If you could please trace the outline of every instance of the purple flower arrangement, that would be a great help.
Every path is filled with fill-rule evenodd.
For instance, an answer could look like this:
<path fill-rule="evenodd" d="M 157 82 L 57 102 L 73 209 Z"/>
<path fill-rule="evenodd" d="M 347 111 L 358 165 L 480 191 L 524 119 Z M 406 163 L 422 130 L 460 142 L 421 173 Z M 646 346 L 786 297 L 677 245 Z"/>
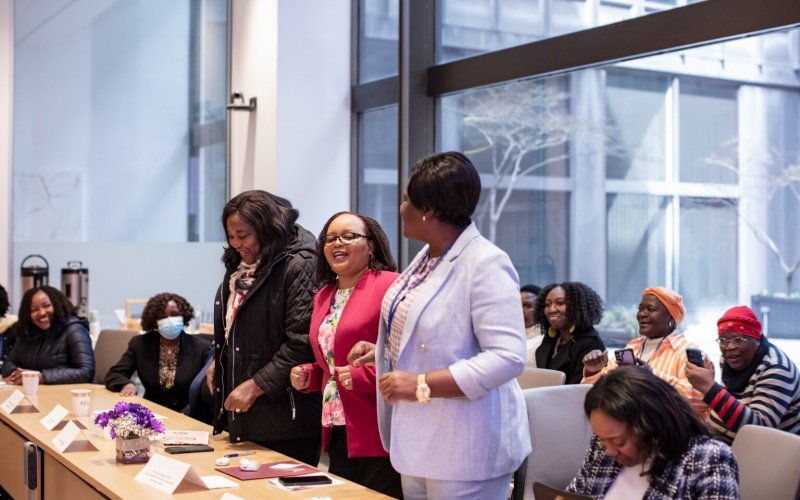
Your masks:
<path fill-rule="evenodd" d="M 142 437 L 153 438 L 158 434 L 164 432 L 164 424 L 157 419 L 149 408 L 139 404 L 120 401 L 111 410 L 98 414 L 94 422 L 102 428 L 110 426 L 110 433 L 112 438 L 132 439 Z"/>

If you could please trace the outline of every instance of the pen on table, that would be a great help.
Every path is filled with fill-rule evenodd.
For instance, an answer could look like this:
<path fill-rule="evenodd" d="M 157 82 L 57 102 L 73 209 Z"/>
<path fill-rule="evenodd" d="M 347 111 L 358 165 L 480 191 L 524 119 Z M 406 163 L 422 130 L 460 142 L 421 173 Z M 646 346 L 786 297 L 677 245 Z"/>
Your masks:
<path fill-rule="evenodd" d="M 231 458 L 242 456 L 251 455 L 257 453 L 254 451 L 244 451 L 242 452 L 225 454 L 224 457 Z"/>

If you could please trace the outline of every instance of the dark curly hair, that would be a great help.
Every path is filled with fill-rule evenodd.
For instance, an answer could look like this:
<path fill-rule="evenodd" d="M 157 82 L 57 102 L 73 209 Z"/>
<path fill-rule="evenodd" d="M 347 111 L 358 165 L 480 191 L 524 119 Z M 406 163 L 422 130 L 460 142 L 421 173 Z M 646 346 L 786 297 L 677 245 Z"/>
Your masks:
<path fill-rule="evenodd" d="M 564 289 L 567 309 L 566 313 L 569 323 L 576 326 L 579 330 L 585 330 L 590 328 L 601 321 L 604 309 L 603 301 L 597 293 L 586 284 L 579 282 L 566 282 L 546 285 L 537 295 L 534 313 L 534 323 L 540 325 L 545 332 L 551 326 L 545 314 L 545 300 L 549 292 L 557 287 Z"/>
<path fill-rule="evenodd" d="M 28 289 L 23 295 L 20 305 L 18 316 L 18 335 L 24 337 L 29 335 L 31 329 L 34 325 L 31 316 L 32 300 L 35 294 L 41 291 L 47 295 L 53 307 L 55 323 L 63 325 L 69 317 L 77 315 L 77 309 L 63 293 L 59 290 L 49 286 L 45 285 Z"/>
<path fill-rule="evenodd" d="M 160 293 L 150 298 L 147 302 L 142 312 L 141 321 L 142 330 L 146 332 L 158 332 L 158 327 L 157 322 L 161 319 L 165 318 L 164 311 L 168 303 L 171 301 L 175 303 L 182 316 L 184 321 L 184 325 L 188 325 L 194 316 L 194 309 L 186 299 L 179 295 L 171 293 Z"/>
<path fill-rule="evenodd" d="M 260 249 L 258 273 L 268 268 L 273 260 L 285 249 L 294 230 L 294 225 L 299 217 L 299 211 L 293 207 L 289 201 L 283 198 L 261 190 L 249 190 L 241 193 L 233 198 L 225 205 L 221 218 L 223 228 L 227 238 L 227 219 L 236 212 L 242 220 L 252 227 L 258 240 Z M 225 249 L 221 260 L 229 271 L 236 270 L 241 261 L 241 257 L 235 249 L 228 245 Z"/>
<path fill-rule="evenodd" d="M 6 289 L 0 284 L 0 318 L 4 317 L 8 311 L 10 306 L 9 298 Z"/>
<path fill-rule="evenodd" d="M 432 210 L 436 219 L 462 229 L 470 224 L 471 218 L 480 198 L 481 186 L 480 176 L 471 161 L 462 153 L 452 151 L 432 154 L 421 159 L 413 168 L 406 189 L 409 201 L 414 207 L 423 211 Z"/>
<path fill-rule="evenodd" d="M 349 211 L 342 211 L 331 216 L 323 226 L 316 243 L 316 265 L 315 280 L 320 288 L 336 281 L 337 277 L 329 265 L 324 254 L 325 243 L 324 239 L 331 223 L 339 216 L 349 214 L 358 217 L 364 225 L 366 235 L 372 242 L 374 248 L 367 267 L 377 272 L 384 270 L 397 271 L 397 265 L 392 256 L 389 240 L 379 223 L 370 217 Z"/>
<path fill-rule="evenodd" d="M 674 389 L 669 383 L 654 375 L 649 370 L 633 366 L 621 366 L 609 372 L 593 385 L 585 397 L 584 406 L 585 413 L 589 418 L 592 412 L 598 410 L 610 417 L 625 423 L 637 437 L 639 445 L 652 460 L 648 474 L 651 479 L 657 479 L 670 464 L 676 463 L 687 450 L 692 436 L 710 436 L 708 428 L 696 415 L 685 398 Z M 663 491 L 667 491 L 667 484 L 654 485 Z"/>

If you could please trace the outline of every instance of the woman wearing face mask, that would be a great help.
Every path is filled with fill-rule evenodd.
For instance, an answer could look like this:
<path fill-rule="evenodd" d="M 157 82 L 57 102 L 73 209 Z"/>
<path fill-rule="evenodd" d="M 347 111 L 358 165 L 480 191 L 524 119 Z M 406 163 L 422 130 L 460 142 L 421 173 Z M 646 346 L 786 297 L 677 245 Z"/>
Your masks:
<path fill-rule="evenodd" d="M 12 350 L 2 366 L 2 373 L 6 383 L 21 385 L 21 374 L 23 370 L 40 370 L 40 383 L 53 384 L 70 384 L 91 382 L 94 376 L 95 362 L 88 330 L 88 319 L 77 316 L 76 308 L 62 292 L 50 286 L 41 286 L 29 289 L 23 296 L 19 310 L 19 319 L 16 328 L 18 338 Z"/>
<path fill-rule="evenodd" d="M 181 296 L 170 293 L 161 293 L 149 299 L 142 313 L 141 323 L 145 334 L 132 338 L 127 350 L 106 375 L 105 384 L 110 391 L 119 391 L 122 396 L 136 395 L 137 389 L 130 378 L 136 371 L 145 389 L 144 398 L 176 411 L 181 411 L 187 406 L 189 399 L 189 389 L 191 382 L 204 365 L 211 349 L 210 343 L 202 338 L 184 333 L 184 325 L 188 324 L 194 314 L 192 306 Z"/>

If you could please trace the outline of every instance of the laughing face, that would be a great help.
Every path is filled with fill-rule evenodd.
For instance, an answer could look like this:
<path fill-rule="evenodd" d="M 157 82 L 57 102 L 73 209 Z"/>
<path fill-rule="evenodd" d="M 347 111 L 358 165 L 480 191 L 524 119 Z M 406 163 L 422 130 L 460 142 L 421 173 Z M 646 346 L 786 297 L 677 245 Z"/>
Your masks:
<path fill-rule="evenodd" d="M 639 326 L 640 334 L 648 338 L 661 338 L 670 334 L 673 328 L 670 324 L 672 318 L 667 310 L 655 295 L 649 294 L 642 298 L 637 313 L 637 319 Z"/>
<path fill-rule="evenodd" d="M 328 227 L 325 236 L 329 238 L 336 238 L 330 243 L 326 243 L 324 247 L 324 254 L 327 262 L 331 269 L 338 277 L 341 285 L 349 288 L 353 285 L 368 267 L 370 255 L 373 251 L 373 243 L 367 238 L 357 236 L 348 244 L 343 243 L 341 236 L 366 235 L 367 230 L 362 220 L 354 214 L 342 214 L 334 219 Z"/>
<path fill-rule="evenodd" d="M 566 300 L 566 295 L 564 289 L 557 285 L 548 293 L 545 299 L 544 312 L 551 326 L 560 331 L 565 329 L 568 325 L 569 320 L 568 315 L 568 308 Z"/>
<path fill-rule="evenodd" d="M 49 297 L 45 292 L 40 290 L 34 294 L 31 300 L 31 320 L 36 327 L 42 330 L 49 330 L 52 324 L 54 315 L 54 308 Z"/>
<path fill-rule="evenodd" d="M 235 212 L 228 217 L 226 224 L 226 228 L 228 244 L 239 253 L 243 262 L 249 265 L 254 264 L 258 260 L 261 247 L 256 232 L 253 227 L 241 218 L 238 212 Z"/>

